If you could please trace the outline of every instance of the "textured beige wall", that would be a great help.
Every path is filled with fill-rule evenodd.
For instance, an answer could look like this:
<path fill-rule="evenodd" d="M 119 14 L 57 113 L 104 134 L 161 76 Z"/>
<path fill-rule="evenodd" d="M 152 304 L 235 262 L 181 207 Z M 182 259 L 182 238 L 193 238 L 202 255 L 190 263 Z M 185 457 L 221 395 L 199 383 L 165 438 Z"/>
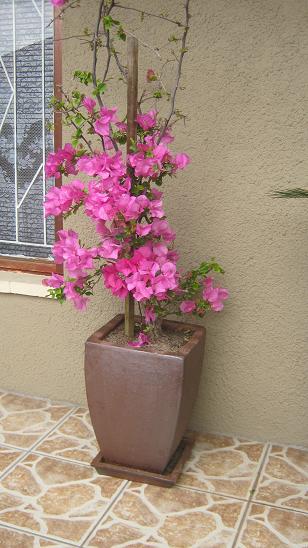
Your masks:
<path fill-rule="evenodd" d="M 188 56 L 185 63 L 185 89 L 178 103 L 190 117 L 186 129 L 178 128 L 177 149 L 187 150 L 192 156 L 192 166 L 176 181 L 167 184 L 167 213 L 178 234 L 177 244 L 182 251 L 182 265 L 186 267 L 214 254 L 226 268 L 225 283 L 230 288 L 231 298 L 222 315 L 207 317 L 208 336 L 205 367 L 192 425 L 199 430 L 234 433 L 249 437 L 308 445 L 307 304 L 307 202 L 272 200 L 267 193 L 278 187 L 307 185 L 308 162 L 307 157 L 308 12 L 308 0 L 192 0 L 192 28 Z M 102 290 L 86 314 L 79 314 L 67 306 L 27 296 L 1 295 L 0 353 L 1 359 L 0 386 L 18 391 L 84 403 L 83 360 L 83 344 L 87 336 L 119 310 L 119 303 Z M 70 71 L 77 65 L 85 69 L 86 59 L 77 41 L 65 41 L 64 60 L 66 85 L 70 85 Z M 74 11 L 66 30 L 67 35 L 75 32 L 74 25 L 91 25 L 98 1 L 84 1 L 86 9 Z M 167 4 L 170 13 L 175 13 L 180 0 L 157 1 L 143 0 L 144 7 L 159 10 Z M 157 21 L 146 33 L 147 41 L 154 43 L 160 38 L 161 26 Z M 150 63 L 149 52 L 141 50 L 145 66 Z M 129 0 L 129 5 L 139 5 L 138 0 Z M 83 230 L 90 236 L 90 228 L 84 226 Z"/>

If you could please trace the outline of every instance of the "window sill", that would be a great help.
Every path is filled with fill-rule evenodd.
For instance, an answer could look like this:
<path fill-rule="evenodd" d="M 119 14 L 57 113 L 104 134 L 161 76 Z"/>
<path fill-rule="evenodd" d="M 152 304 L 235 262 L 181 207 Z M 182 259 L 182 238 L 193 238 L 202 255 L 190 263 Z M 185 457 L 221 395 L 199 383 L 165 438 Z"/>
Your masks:
<path fill-rule="evenodd" d="M 47 277 L 42 275 L 24 273 L 8 271 L 0 271 L 0 293 L 7 293 L 32 296 L 46 298 L 48 295 L 46 287 L 42 285 L 42 280 Z"/>

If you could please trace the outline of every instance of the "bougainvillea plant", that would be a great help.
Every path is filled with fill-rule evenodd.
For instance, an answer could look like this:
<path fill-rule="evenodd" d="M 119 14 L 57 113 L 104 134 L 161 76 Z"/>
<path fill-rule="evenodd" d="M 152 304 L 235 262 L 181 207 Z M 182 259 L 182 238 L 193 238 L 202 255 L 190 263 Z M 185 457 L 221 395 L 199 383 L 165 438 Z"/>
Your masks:
<path fill-rule="evenodd" d="M 180 51 L 175 57 L 178 64 L 175 84 L 172 93 L 167 93 L 160 74 L 149 68 L 144 79 L 151 91 L 143 90 L 138 106 L 136 139 L 129 144 L 129 151 L 126 156 L 121 148 L 127 144 L 127 120 L 120 118 L 116 107 L 106 105 L 103 97 L 108 81 L 107 76 L 110 62 L 113 57 L 124 81 L 127 74 L 114 45 L 115 40 L 125 41 L 127 33 L 122 24 L 111 16 L 112 9 L 124 7 L 109 0 L 100 0 L 98 19 L 93 36 L 86 30 L 94 60 L 92 72 L 76 70 L 74 77 L 87 88 L 87 94 L 75 89 L 70 96 L 64 93 L 61 99 L 53 99 L 54 109 L 61 111 L 65 122 L 74 128 L 72 142 L 48 156 L 45 175 L 52 178 L 69 177 L 69 181 L 59 187 L 53 186 L 47 194 L 45 202 L 45 215 L 66 217 L 80 210 L 92 221 L 97 240 L 92 247 L 84 246 L 75 230 L 60 230 L 53 251 L 55 263 L 64 265 L 65 276 L 56 273 L 43 281 L 49 288 L 50 296 L 60 301 L 70 300 L 79 311 L 85 309 L 96 285 L 100 282 L 118 298 L 124 300 L 130 294 L 138 305 L 142 320 L 137 337 L 131 344 L 137 346 L 148 344 L 155 335 L 161 319 L 170 314 L 194 314 L 202 317 L 208 310 L 221 311 L 229 292 L 215 284 L 213 274 L 224 272 L 214 259 L 197 267 L 183 274 L 177 266 L 179 256 L 174 246 L 175 233 L 170 226 L 164 209 L 162 187 L 166 178 L 174 178 L 178 170 L 184 170 L 191 161 L 185 152 L 175 153 L 171 150 L 173 121 L 183 117 L 175 108 L 175 98 L 179 85 L 189 23 L 189 0 L 185 3 L 185 22 L 174 21 L 182 35 L 169 40 L 180 41 Z M 96 68 L 98 47 L 107 47 L 107 68 L 101 80 L 96 76 Z M 156 102 L 164 96 L 170 106 L 169 116 L 160 117 Z M 63 7 L 60 17 L 68 7 L 75 7 L 76 2 L 69 3 L 64 0 L 52 0 L 53 5 Z M 155 101 L 155 107 L 143 112 L 141 105 L 152 97 Z M 162 15 L 146 14 L 155 17 L 167 18 Z"/>

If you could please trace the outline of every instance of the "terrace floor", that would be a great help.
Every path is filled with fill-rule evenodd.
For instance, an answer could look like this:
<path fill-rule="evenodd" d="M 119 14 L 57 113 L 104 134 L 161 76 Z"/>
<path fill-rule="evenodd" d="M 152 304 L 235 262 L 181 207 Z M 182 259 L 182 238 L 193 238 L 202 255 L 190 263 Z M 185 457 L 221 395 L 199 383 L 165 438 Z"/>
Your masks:
<path fill-rule="evenodd" d="M 193 455 L 180 479 L 178 486 L 171 489 L 153 487 L 98 475 L 88 463 L 98 451 L 86 409 L 10 393 L 0 392 L 0 547 L 9 548 L 50 548 L 70 546 L 99 548 L 130 547 L 162 547 L 249 548 L 308 547 L 308 450 L 287 446 L 280 446 L 214 435 L 199 435 Z"/>

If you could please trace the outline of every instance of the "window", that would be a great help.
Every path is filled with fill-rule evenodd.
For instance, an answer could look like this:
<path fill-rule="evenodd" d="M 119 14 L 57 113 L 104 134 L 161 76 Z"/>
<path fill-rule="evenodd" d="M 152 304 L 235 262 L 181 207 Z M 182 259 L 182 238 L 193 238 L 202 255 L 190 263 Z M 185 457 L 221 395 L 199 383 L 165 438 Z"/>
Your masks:
<path fill-rule="evenodd" d="M 51 256 L 51 249 L 55 236 L 55 223 L 53 219 L 44 217 L 43 204 L 44 196 L 54 181 L 46 180 L 44 170 L 45 158 L 55 145 L 60 147 L 60 133 L 59 120 L 55 120 L 56 128 L 54 135 L 47 130 L 46 125 L 47 120 L 52 121 L 52 112 L 49 105 L 50 99 L 54 93 L 54 75 L 60 73 L 60 67 L 55 65 L 55 60 L 60 63 L 60 41 L 54 39 L 53 11 L 49 0 L 1 0 L 0 5 L 0 268 L 29 270 L 44 273 L 55 269 Z"/>

